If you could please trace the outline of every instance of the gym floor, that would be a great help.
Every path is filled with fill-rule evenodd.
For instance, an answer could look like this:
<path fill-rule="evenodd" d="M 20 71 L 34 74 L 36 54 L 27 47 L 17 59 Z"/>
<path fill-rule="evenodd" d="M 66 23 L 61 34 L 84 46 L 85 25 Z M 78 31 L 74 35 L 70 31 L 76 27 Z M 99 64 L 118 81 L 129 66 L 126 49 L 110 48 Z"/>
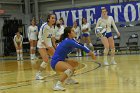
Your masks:
<path fill-rule="evenodd" d="M 80 84 L 72 85 L 64 85 L 66 88 L 65 93 L 138 93 L 140 92 L 140 55 L 116 55 L 115 59 L 118 64 L 116 65 L 104 66 L 102 63 L 103 56 L 98 56 L 96 62 L 92 61 L 93 60 L 89 57 L 72 57 L 73 59 L 78 60 L 80 65 L 78 69 L 72 78 L 76 79 L 79 83 Z M 44 76 L 46 77 L 45 80 L 35 80 L 35 74 L 41 62 L 41 60 L 40 59 L 36 60 L 32 60 L 26 59 L 23 61 L 17 61 L 13 58 L 7 57 L 4 58 L 0 57 L 1 62 L 0 63 L 0 93 L 64 93 L 63 91 L 53 91 L 52 88 L 58 78 L 59 75 L 54 72 L 49 65 L 43 73 Z"/>

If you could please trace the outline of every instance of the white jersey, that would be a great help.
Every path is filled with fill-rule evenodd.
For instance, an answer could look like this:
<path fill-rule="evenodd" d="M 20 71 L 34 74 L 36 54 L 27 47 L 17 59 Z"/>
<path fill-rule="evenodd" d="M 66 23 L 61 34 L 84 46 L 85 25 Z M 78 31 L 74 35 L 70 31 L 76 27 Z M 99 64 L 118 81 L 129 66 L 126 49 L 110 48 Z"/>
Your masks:
<path fill-rule="evenodd" d="M 15 35 L 13 40 L 15 45 L 15 46 L 20 45 L 22 45 L 23 39 L 22 35 L 21 34 L 19 38 L 17 35 Z"/>
<path fill-rule="evenodd" d="M 31 40 L 37 40 L 38 27 L 36 26 L 32 26 L 32 25 L 28 27 L 28 39 Z"/>
<path fill-rule="evenodd" d="M 115 24 L 114 20 L 112 16 L 108 16 L 108 18 L 106 19 L 104 19 L 100 17 L 97 22 L 96 27 L 97 28 L 98 27 L 102 27 L 107 29 L 107 33 L 111 32 L 111 24 L 117 33 L 118 31 L 118 30 Z"/>
<path fill-rule="evenodd" d="M 90 24 L 88 23 L 84 24 L 81 25 L 81 30 L 85 30 L 88 29 L 88 31 L 86 32 L 82 32 L 85 33 L 89 34 L 89 33 L 91 30 Z"/>
<path fill-rule="evenodd" d="M 60 37 L 64 32 L 64 27 L 62 26 L 59 27 L 61 28 L 55 27 L 55 39 L 58 40 L 60 39 Z"/>
<path fill-rule="evenodd" d="M 79 26 L 75 27 L 77 28 L 73 27 L 77 37 L 77 40 L 79 38 L 81 33 L 80 30 Z"/>
<path fill-rule="evenodd" d="M 39 38 L 37 45 L 38 48 L 46 48 L 46 46 L 41 42 L 43 42 L 50 47 L 53 47 L 52 44 L 51 38 L 54 37 L 55 37 L 54 30 L 55 30 L 53 25 L 51 28 L 47 23 L 45 23 L 41 26 L 38 36 L 38 40 Z"/>

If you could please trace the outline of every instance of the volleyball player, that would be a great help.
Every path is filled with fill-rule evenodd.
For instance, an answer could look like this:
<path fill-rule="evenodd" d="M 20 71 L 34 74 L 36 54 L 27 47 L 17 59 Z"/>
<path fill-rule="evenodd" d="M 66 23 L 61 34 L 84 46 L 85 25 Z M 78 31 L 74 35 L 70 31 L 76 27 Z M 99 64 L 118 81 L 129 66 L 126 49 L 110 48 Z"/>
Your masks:
<path fill-rule="evenodd" d="M 62 84 L 65 80 L 70 79 L 65 83 L 74 83 L 72 84 L 79 83 L 71 78 L 71 77 L 73 74 L 75 70 L 78 65 L 78 62 L 77 61 L 72 59 L 70 61 L 69 57 L 67 60 L 66 58 L 69 53 L 75 48 L 78 48 L 83 50 L 87 53 L 93 58 L 91 59 L 95 59 L 95 57 L 94 53 L 87 48 L 87 47 L 80 44 L 76 41 L 73 39 L 77 36 L 76 35 L 73 28 L 71 27 L 66 27 L 64 30 L 64 32 L 60 40 L 61 40 L 61 41 L 57 47 L 55 52 L 52 58 L 51 63 L 51 67 L 57 72 L 63 72 L 62 76 L 60 78 L 55 85 L 54 84 L 53 90 L 59 90 L 57 91 L 61 90 L 59 91 L 63 90 L 62 91 L 66 89 L 62 86 Z"/>
<path fill-rule="evenodd" d="M 39 52 L 43 60 L 43 61 L 40 66 L 39 70 L 36 74 L 36 79 L 39 80 L 44 79 L 41 74 L 42 72 L 46 67 L 49 61 L 49 56 L 52 56 L 53 55 L 55 50 L 54 47 L 56 47 L 55 40 L 54 30 L 55 16 L 54 14 L 49 14 L 47 17 L 47 23 L 45 23 L 41 26 L 38 37 L 39 39 L 37 43 L 37 46 L 39 50 Z"/>
<path fill-rule="evenodd" d="M 93 46 L 91 42 L 90 35 L 91 28 L 89 23 L 87 23 L 87 19 L 86 18 L 82 18 L 82 26 L 81 24 L 82 36 L 85 47 L 88 43 L 89 45 L 89 46 L 93 48 Z"/>
<path fill-rule="evenodd" d="M 28 28 L 28 37 L 30 44 L 30 59 L 32 60 L 36 58 L 36 54 L 35 56 L 36 50 L 37 40 L 38 30 L 38 26 L 37 28 L 35 19 L 32 19 L 31 24 Z"/>
<path fill-rule="evenodd" d="M 23 38 L 19 31 L 18 31 L 14 37 L 14 39 L 13 39 L 16 50 L 17 56 L 17 60 L 20 61 L 18 60 L 23 60 L 23 51 L 22 50 L 23 46 L 22 48 Z"/>
<path fill-rule="evenodd" d="M 80 28 L 77 24 L 77 21 L 74 21 L 73 26 L 73 28 L 76 34 L 76 39 L 79 43 L 80 42 L 81 36 L 81 32 Z M 79 49 L 77 49 L 76 54 L 76 56 L 83 56 L 81 54 L 81 50 Z"/>
<path fill-rule="evenodd" d="M 101 27 L 106 28 L 106 33 L 102 38 L 101 36 L 101 40 L 104 46 L 104 65 L 109 65 L 107 58 L 109 50 L 110 48 L 111 52 L 111 64 L 117 64 L 114 59 L 115 51 L 115 47 L 113 38 L 111 29 L 111 25 L 112 25 L 116 32 L 119 38 L 120 34 L 115 24 L 114 20 L 112 16 L 108 16 L 108 12 L 106 8 L 102 8 L 102 10 L 101 17 L 98 19 L 95 30 L 97 27 Z"/>

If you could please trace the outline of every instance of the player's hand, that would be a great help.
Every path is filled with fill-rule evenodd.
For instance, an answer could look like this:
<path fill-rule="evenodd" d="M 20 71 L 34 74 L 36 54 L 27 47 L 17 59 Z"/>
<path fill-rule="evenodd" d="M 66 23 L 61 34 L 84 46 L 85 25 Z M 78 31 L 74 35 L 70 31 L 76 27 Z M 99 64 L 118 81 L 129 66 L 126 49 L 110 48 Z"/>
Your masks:
<path fill-rule="evenodd" d="M 117 32 L 118 37 L 120 37 L 120 32 Z"/>
<path fill-rule="evenodd" d="M 96 57 L 92 51 L 90 51 L 89 54 L 93 60 L 96 60 Z"/>

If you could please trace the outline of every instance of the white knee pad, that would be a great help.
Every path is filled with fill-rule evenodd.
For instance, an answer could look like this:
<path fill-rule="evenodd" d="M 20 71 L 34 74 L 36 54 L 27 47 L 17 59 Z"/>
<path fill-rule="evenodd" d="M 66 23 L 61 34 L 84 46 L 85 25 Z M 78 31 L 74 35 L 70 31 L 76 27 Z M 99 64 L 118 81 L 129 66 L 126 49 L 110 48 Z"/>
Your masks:
<path fill-rule="evenodd" d="M 71 77 L 73 75 L 73 71 L 70 69 L 68 69 L 63 72 L 69 77 Z"/>
<path fill-rule="evenodd" d="M 30 47 L 31 50 L 34 50 L 34 47 Z"/>
<path fill-rule="evenodd" d="M 41 67 L 45 69 L 47 65 L 47 63 L 43 61 L 40 66 Z"/>
<path fill-rule="evenodd" d="M 114 48 L 112 49 L 111 50 L 111 54 L 115 54 L 115 48 Z"/>
<path fill-rule="evenodd" d="M 107 56 L 109 51 L 108 47 L 107 49 L 106 47 L 104 50 L 104 55 Z"/>

